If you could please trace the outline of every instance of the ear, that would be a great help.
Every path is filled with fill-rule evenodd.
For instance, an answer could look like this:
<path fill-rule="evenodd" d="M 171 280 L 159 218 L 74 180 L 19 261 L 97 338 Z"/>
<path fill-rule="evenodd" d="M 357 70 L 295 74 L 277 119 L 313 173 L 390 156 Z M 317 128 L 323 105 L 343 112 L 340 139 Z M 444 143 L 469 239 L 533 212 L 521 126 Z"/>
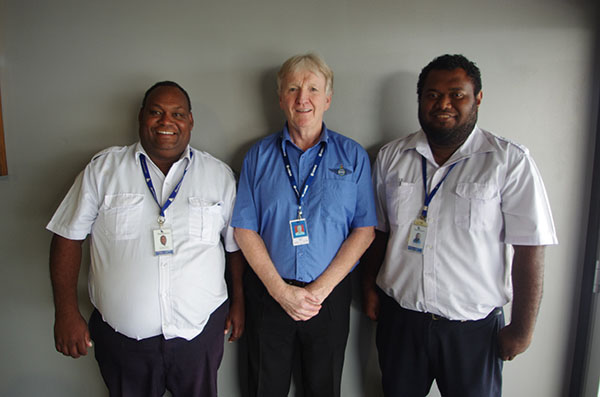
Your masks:
<path fill-rule="evenodd" d="M 325 106 L 325 111 L 328 110 L 331 104 L 332 98 L 332 94 L 329 94 L 328 96 L 327 94 Z"/>
<path fill-rule="evenodd" d="M 194 121 L 192 112 L 190 110 L 189 115 L 189 119 L 191 126 L 190 130 L 194 125 Z"/>
<path fill-rule="evenodd" d="M 483 91 L 481 89 L 480 91 L 476 96 L 475 98 L 476 102 L 476 106 L 477 104 L 478 108 L 481 103 L 483 95 Z"/>

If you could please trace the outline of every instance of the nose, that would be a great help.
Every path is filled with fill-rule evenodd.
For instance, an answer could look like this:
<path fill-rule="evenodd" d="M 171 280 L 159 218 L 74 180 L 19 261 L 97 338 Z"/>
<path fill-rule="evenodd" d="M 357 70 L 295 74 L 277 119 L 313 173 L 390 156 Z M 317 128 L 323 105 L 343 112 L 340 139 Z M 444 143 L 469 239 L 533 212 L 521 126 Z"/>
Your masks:
<path fill-rule="evenodd" d="M 447 95 L 440 95 L 436 103 L 437 107 L 441 109 L 446 109 L 451 107 L 451 100 L 449 96 Z"/>
<path fill-rule="evenodd" d="M 297 103 L 301 103 L 305 102 L 308 98 L 308 90 L 304 89 L 305 88 L 300 88 L 297 95 L 296 100 Z"/>
<path fill-rule="evenodd" d="M 173 120 L 171 116 L 168 112 L 163 112 L 159 120 L 159 123 L 164 125 L 165 124 L 170 124 L 174 121 Z"/>

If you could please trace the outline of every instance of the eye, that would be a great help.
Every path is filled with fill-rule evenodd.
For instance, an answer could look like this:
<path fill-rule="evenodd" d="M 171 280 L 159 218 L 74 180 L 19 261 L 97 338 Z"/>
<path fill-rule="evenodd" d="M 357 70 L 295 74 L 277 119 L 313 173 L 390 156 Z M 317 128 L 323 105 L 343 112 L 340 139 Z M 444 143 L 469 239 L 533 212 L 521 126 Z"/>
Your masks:
<path fill-rule="evenodd" d="M 175 112 L 174 114 L 173 112 L 173 116 L 177 118 L 180 118 L 184 116 L 182 113 Z"/>
<path fill-rule="evenodd" d="M 160 111 L 154 110 L 150 110 L 149 113 L 150 115 L 154 116 L 158 116 L 162 113 Z"/>
<path fill-rule="evenodd" d="M 461 92 L 457 92 L 453 94 L 453 97 L 457 99 L 461 99 L 464 98 L 465 94 Z"/>
<path fill-rule="evenodd" d="M 318 92 L 319 91 L 317 87 L 311 87 L 311 91 L 314 92 Z"/>

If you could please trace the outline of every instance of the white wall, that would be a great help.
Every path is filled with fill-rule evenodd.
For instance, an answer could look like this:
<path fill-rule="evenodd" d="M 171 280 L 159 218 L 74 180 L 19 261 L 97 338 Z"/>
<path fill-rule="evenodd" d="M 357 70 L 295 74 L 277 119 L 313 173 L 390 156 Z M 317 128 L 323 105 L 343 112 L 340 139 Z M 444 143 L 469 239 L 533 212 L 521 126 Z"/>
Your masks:
<path fill-rule="evenodd" d="M 303 2 L 226 0 L 217 2 L 183 0 L 171 1 L 0 0 L 0 73 L 9 176 L 0 178 L 0 341 L 0 396 L 100 396 L 107 395 L 92 355 L 74 361 L 55 352 L 52 335 L 53 309 L 47 265 L 50 234 L 43 228 L 73 180 L 94 153 L 107 146 L 128 144 L 136 139 L 136 114 L 143 91 L 157 80 L 171 79 L 179 82 L 190 92 L 196 122 L 191 144 L 214 154 L 239 171 L 243 155 L 253 141 L 282 127 L 275 92 L 275 70 L 290 55 L 311 50 L 319 52 L 336 72 L 333 105 L 326 115 L 327 126 L 361 142 L 373 155 L 383 143 L 417 129 L 415 85 L 419 70 L 437 54 L 462 53 L 478 63 L 482 71 L 484 96 L 480 112 L 480 126 L 529 146 L 544 176 L 561 244 L 548 249 L 545 294 L 533 345 L 525 354 L 505 366 L 505 396 L 566 396 L 580 263 L 582 257 L 592 154 L 594 115 L 593 66 L 596 19 L 591 0 L 432 1 L 428 0 L 308 0 Z M 358 293 L 352 309 L 352 327 L 346 356 L 343 396 L 379 396 L 380 391 L 372 325 L 360 312 Z M 221 396 L 240 396 L 243 344 L 227 346 L 219 380 Z M 84 274 L 79 282 L 82 305 L 89 312 Z"/>

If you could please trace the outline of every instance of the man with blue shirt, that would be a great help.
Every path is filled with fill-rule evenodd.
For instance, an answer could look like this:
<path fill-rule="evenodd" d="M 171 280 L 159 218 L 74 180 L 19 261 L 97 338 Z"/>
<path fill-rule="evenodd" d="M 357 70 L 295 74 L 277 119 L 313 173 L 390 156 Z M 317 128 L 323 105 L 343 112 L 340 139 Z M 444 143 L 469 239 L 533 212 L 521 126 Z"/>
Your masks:
<path fill-rule="evenodd" d="M 328 129 L 323 122 L 323 115 L 332 101 L 333 72 L 317 55 L 307 54 L 292 57 L 283 64 L 277 76 L 280 107 L 286 115 L 287 122 L 282 130 L 261 140 L 250 149 L 244 160 L 232 222 L 236 239 L 252 269 L 246 276 L 247 320 L 251 396 L 287 396 L 291 376 L 294 348 L 299 345 L 304 389 L 306 396 L 339 397 L 344 354 L 348 334 L 351 291 L 349 274 L 373 239 L 376 219 L 368 156 L 362 147 L 354 141 Z"/>

